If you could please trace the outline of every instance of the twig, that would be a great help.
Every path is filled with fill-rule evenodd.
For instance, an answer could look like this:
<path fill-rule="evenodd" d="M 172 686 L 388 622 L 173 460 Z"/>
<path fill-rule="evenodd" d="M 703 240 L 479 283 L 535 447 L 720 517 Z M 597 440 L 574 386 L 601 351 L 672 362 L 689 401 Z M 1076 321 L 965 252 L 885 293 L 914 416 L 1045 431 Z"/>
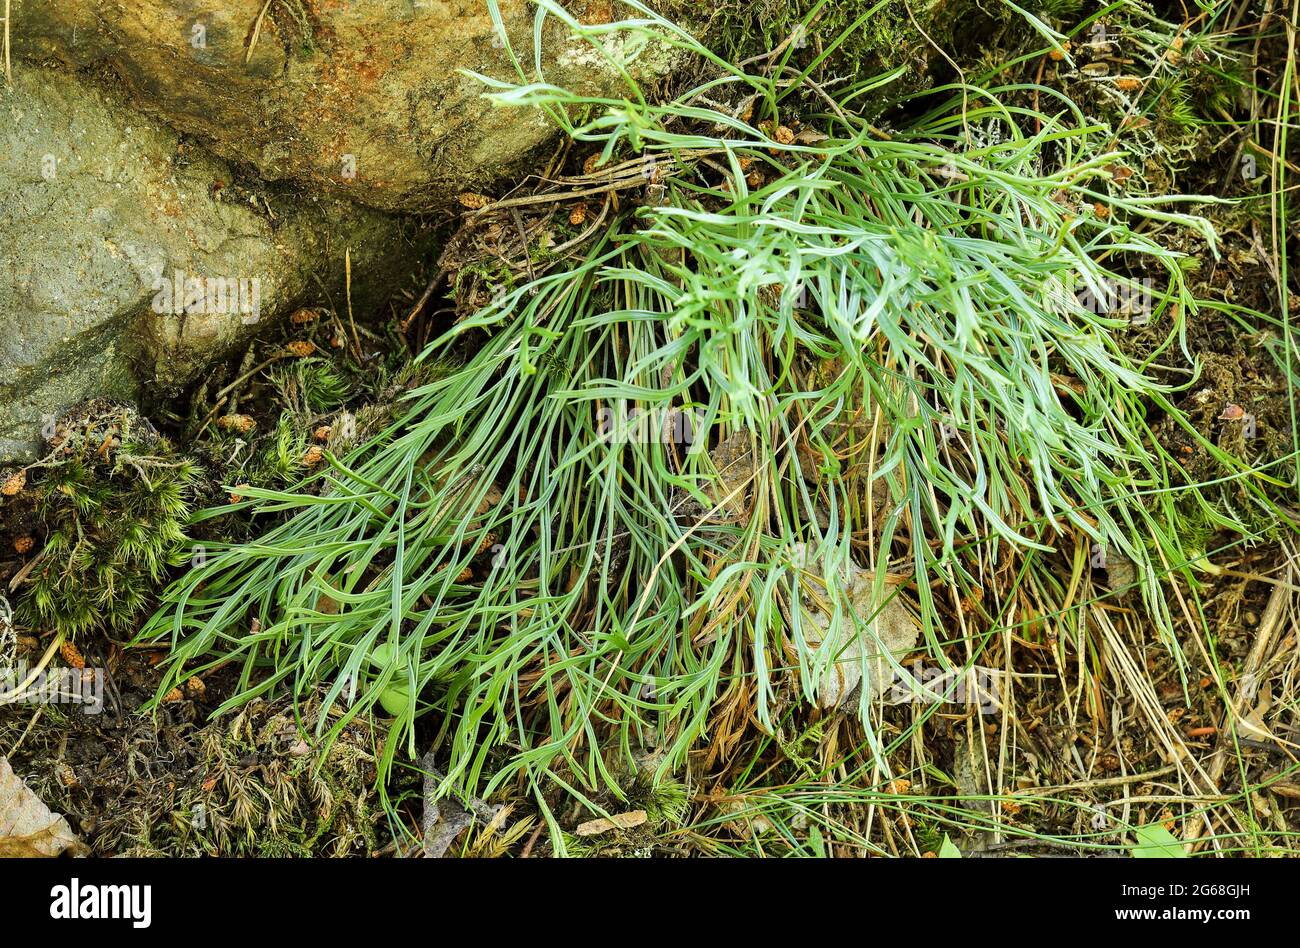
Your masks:
<path fill-rule="evenodd" d="M 3 37 L 4 49 L 4 65 L 7 84 L 12 85 L 11 52 L 11 30 L 10 26 L 11 8 L 11 0 L 4 0 L 4 33 Z"/>
<path fill-rule="evenodd" d="M 45 708 L 45 704 L 38 704 L 35 712 L 18 739 L 11 747 L 4 756 L 11 757 L 17 752 L 41 717 Z"/>
<path fill-rule="evenodd" d="M 1159 769 L 1142 773 L 1106 778 L 1100 778 L 1053 786 L 1025 788 L 1024 793 L 1036 795 L 1047 792 L 1056 792 L 1114 787 L 1153 780 L 1172 773 L 1177 769 L 1175 765 L 1169 765 Z"/>
<path fill-rule="evenodd" d="M 223 405 L 227 402 L 232 391 L 261 371 L 277 361 L 288 357 L 290 353 L 280 352 L 264 361 L 260 364 L 237 378 L 217 393 L 217 401 L 200 426 L 196 435 L 201 433 L 214 418 Z"/>
<path fill-rule="evenodd" d="M 362 361 L 362 353 L 354 317 L 351 296 L 351 273 L 350 248 L 346 248 L 345 253 L 345 289 L 347 309 L 354 342 L 356 360 L 359 365 Z"/>
<path fill-rule="evenodd" d="M 447 273 L 446 267 L 439 267 L 433 276 L 428 282 L 423 292 L 406 316 L 399 325 L 400 331 L 405 334 L 411 324 L 429 300 L 438 284 Z"/>
<path fill-rule="evenodd" d="M 1227 704 L 1220 728 L 1225 736 L 1210 762 L 1208 775 L 1214 787 L 1220 784 L 1228 759 L 1228 749 L 1243 737 L 1239 732 L 1238 724 L 1241 720 L 1241 711 L 1254 703 L 1258 687 L 1257 676 L 1276 628 L 1280 625 L 1289 600 L 1290 582 L 1284 582 L 1275 586 L 1266 606 L 1257 631 L 1256 637 L 1238 680 L 1237 695 Z M 1185 845 L 1194 846 L 1201 835 L 1204 827 L 1200 821 L 1193 821 L 1185 833 L 1183 840 Z M 1292 571 L 1288 567 L 1287 579 L 1291 579 Z"/>
<path fill-rule="evenodd" d="M 252 55 L 259 38 L 265 16 L 268 12 L 273 0 L 266 0 L 259 13 L 254 24 L 253 30 L 244 61 L 245 65 L 249 64 Z"/>
<path fill-rule="evenodd" d="M 1255 640 L 1244 664 L 1242 673 L 1238 679 L 1237 696 L 1227 707 L 1220 729 L 1226 734 L 1237 734 L 1237 725 L 1243 712 L 1254 704 L 1259 685 L 1258 675 L 1267 654 L 1275 632 L 1281 625 L 1289 600 L 1290 582 L 1275 586 L 1263 612 Z M 1229 741 L 1223 741 L 1210 765 L 1210 774 L 1215 784 L 1219 783 L 1226 765 Z"/>
<path fill-rule="evenodd" d="M 64 633 L 60 632 L 55 637 L 40 660 L 33 668 L 27 678 L 16 687 L 13 691 L 0 695 L 0 706 L 22 700 L 28 688 L 34 683 L 49 664 L 65 639 Z"/>

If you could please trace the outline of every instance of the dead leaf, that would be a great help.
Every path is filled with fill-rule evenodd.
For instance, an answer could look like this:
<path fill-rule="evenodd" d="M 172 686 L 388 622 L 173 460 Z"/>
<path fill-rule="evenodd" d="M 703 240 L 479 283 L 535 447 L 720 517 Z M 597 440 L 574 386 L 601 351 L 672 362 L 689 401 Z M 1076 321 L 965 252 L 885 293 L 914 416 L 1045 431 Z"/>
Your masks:
<path fill-rule="evenodd" d="M 809 128 L 803 128 L 795 135 L 795 141 L 800 144 L 816 144 L 829 139 L 828 135 L 815 129 Z"/>
<path fill-rule="evenodd" d="M 66 852 L 75 856 L 85 855 L 89 850 L 73 833 L 65 818 L 51 812 L 13 771 L 6 757 L 0 757 L 0 858 L 56 857 Z"/>
<path fill-rule="evenodd" d="M 446 777 L 433 764 L 433 755 L 431 751 L 422 758 L 419 766 L 424 772 L 423 788 L 424 800 L 424 812 L 422 817 L 423 855 L 427 858 L 443 858 L 457 837 L 477 819 L 487 826 L 495 825 L 505 806 L 500 804 L 490 804 L 471 796 L 467 806 L 453 797 L 436 800 L 437 789 Z"/>
<path fill-rule="evenodd" d="M 843 707 L 862 684 L 869 696 L 894 678 L 888 656 L 899 662 L 915 648 L 920 636 L 920 627 L 898 595 L 894 594 L 882 605 L 874 604 L 872 574 L 852 563 L 848 563 L 848 574 L 838 577 L 838 582 L 830 583 L 820 574 L 820 564 L 810 562 L 807 547 L 800 543 L 795 550 L 795 562 L 804 572 L 800 585 L 805 633 L 810 648 L 818 648 L 831 632 L 835 596 L 847 596 L 847 604 L 862 622 L 862 629 L 846 611 L 840 614 L 833 658 L 819 678 L 816 689 L 818 704 L 824 708 Z M 868 676 L 864 682 L 864 665 Z"/>
<path fill-rule="evenodd" d="M 334 599 L 325 592 L 321 592 L 317 599 L 315 608 L 319 612 L 325 615 L 337 615 L 340 610 L 340 603 Z M 329 586 L 330 578 L 327 573 L 324 578 L 326 589 L 333 588 Z"/>
<path fill-rule="evenodd" d="M 580 837 L 599 835 L 617 829 L 629 829 L 645 823 L 647 819 L 647 813 L 643 810 L 636 810 L 616 815 L 608 819 L 602 818 L 593 820 L 580 824 L 575 831 L 576 835 Z"/>

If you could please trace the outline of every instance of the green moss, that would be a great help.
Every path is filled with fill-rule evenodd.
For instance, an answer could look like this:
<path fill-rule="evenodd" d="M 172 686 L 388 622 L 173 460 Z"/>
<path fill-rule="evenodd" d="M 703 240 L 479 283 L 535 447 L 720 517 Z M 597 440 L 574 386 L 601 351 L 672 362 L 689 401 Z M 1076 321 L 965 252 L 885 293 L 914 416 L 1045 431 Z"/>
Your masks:
<path fill-rule="evenodd" d="M 691 29 L 734 64 L 780 49 L 788 56 L 788 64 L 802 70 L 826 55 L 813 72 L 814 80 L 840 93 L 898 69 L 902 71 L 892 84 L 854 101 L 854 108 L 868 117 L 883 110 L 890 100 L 952 78 L 953 64 L 971 63 L 1006 44 L 1009 35 L 1017 42 L 1034 34 L 1027 21 L 1004 4 L 964 0 L 890 0 L 877 4 L 855 0 L 724 0 L 704 13 L 692 0 L 666 0 L 659 8 Z M 1054 19 L 1078 6 L 1079 0 L 1025 0 L 1021 7 L 1038 16 Z"/>
<path fill-rule="evenodd" d="M 305 469 L 304 459 L 307 449 L 307 436 L 303 427 L 296 423 L 293 413 L 285 412 L 280 415 L 272 437 L 265 440 L 255 457 L 254 463 L 245 474 L 248 484 L 261 487 L 277 487 L 286 485 L 298 479 Z"/>
<path fill-rule="evenodd" d="M 270 371 L 270 378 L 283 404 L 302 415 L 326 412 L 339 408 L 351 398 L 357 387 L 356 381 L 348 375 L 343 366 L 331 359 L 319 358 L 294 360 L 290 365 Z"/>
<path fill-rule="evenodd" d="M 370 776 L 374 762 L 364 724 L 357 723 L 329 745 L 312 747 L 298 727 L 291 701 L 253 704 L 228 722 L 215 723 L 204 730 L 200 748 L 206 780 L 185 790 L 175 802 L 175 832 L 150 841 L 164 853 L 184 852 L 193 847 L 212 854 L 264 857 L 344 856 L 372 853 L 379 847 L 376 827 L 379 811 L 374 805 Z M 241 762 L 256 754 L 263 764 L 251 770 Z M 314 707 L 314 696 L 304 703 Z"/>
<path fill-rule="evenodd" d="M 65 417 L 56 428 L 51 452 L 38 467 L 37 512 L 48 532 L 39 564 L 21 601 L 19 615 L 30 626 L 55 629 L 71 638 L 93 630 L 125 633 L 148 604 L 151 590 L 164 580 L 167 567 L 185 561 L 187 540 L 183 530 L 195 468 L 192 462 L 176 456 L 169 444 L 131 410 L 93 403 Z"/>
<path fill-rule="evenodd" d="M 912 19 L 903 0 L 888 0 L 879 11 L 863 19 L 872 6 L 855 0 L 757 0 L 753 2 L 724 1 L 703 15 L 699 5 L 685 0 L 670 0 L 662 6 L 668 15 L 690 25 L 731 62 L 740 62 L 770 52 L 790 40 L 790 65 L 805 67 L 831 46 L 836 46 L 822 67 L 825 72 L 855 83 L 904 66 L 911 81 L 905 84 L 916 88 L 925 66 L 924 37 Z M 929 7 L 916 3 L 918 22 L 929 20 Z"/>
<path fill-rule="evenodd" d="M 563 834 L 567 854 L 572 857 L 591 858 L 643 858 L 661 854 L 671 847 L 671 835 L 682 827 L 690 810 L 690 790 L 688 785 L 671 777 L 655 780 L 647 771 L 634 774 L 625 790 L 625 800 L 621 802 L 611 798 L 604 803 L 609 813 L 642 810 L 645 814 L 645 821 L 625 829 L 612 829 L 597 835 L 583 836 L 572 833 Z"/>

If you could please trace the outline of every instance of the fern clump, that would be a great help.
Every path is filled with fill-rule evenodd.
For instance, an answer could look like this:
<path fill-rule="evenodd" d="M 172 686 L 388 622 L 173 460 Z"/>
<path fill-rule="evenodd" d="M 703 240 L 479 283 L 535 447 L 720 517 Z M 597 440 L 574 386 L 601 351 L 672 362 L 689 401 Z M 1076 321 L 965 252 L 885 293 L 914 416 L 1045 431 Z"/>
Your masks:
<path fill-rule="evenodd" d="M 132 410 L 94 402 L 71 412 L 55 426 L 49 455 L 35 467 L 43 474 L 37 487 L 36 509 L 49 534 L 20 604 L 19 617 L 31 626 L 48 627 L 69 638 L 95 630 L 117 633 L 126 632 L 148 604 L 150 591 L 164 580 L 166 569 L 189 559 L 183 525 L 189 513 L 188 499 L 196 471 L 193 462 L 176 456 L 168 442 Z"/>

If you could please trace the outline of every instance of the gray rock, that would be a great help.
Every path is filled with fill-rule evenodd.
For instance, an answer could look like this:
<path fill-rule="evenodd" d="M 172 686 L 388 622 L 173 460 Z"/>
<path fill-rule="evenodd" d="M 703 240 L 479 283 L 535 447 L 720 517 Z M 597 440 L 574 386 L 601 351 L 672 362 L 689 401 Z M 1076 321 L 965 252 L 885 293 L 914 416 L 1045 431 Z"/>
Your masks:
<path fill-rule="evenodd" d="M 74 74 L 27 66 L 15 70 L 13 87 L 0 89 L 0 321 L 0 462 L 32 459 L 44 422 L 71 403 L 93 395 L 130 399 L 142 381 L 175 387 L 317 289 L 313 273 L 327 286 L 342 284 L 344 250 L 351 247 L 354 283 L 382 288 L 412 255 L 401 221 L 381 212 L 331 201 L 283 195 L 241 184 L 230 166 L 181 141 L 174 132 L 126 106 L 109 92 L 83 85 Z"/>

